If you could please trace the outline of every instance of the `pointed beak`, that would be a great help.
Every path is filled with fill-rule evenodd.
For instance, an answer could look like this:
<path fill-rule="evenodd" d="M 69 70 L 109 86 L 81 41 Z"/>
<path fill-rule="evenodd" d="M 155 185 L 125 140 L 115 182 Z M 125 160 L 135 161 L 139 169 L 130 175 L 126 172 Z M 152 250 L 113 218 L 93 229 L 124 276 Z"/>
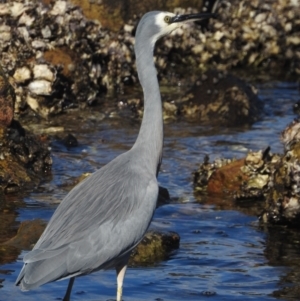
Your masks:
<path fill-rule="evenodd" d="M 195 21 L 199 21 L 204 20 L 210 18 L 215 18 L 217 15 L 213 13 L 199 13 L 195 14 L 179 15 L 177 15 L 171 19 L 171 23 L 189 22 Z"/>

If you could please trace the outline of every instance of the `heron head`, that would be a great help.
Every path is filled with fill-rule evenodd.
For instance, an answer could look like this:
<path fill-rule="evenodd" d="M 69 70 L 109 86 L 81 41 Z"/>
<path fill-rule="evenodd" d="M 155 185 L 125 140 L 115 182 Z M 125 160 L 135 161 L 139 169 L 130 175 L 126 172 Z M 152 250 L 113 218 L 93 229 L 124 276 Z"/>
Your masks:
<path fill-rule="evenodd" d="M 185 23 L 193 21 L 197 21 L 206 19 L 215 16 L 214 14 L 210 13 L 203 13 L 180 15 L 169 12 L 153 11 L 145 14 L 140 21 L 136 33 L 136 35 L 142 36 L 145 39 L 150 39 L 152 45 L 154 45 L 157 40 L 161 37 L 168 34 Z"/>

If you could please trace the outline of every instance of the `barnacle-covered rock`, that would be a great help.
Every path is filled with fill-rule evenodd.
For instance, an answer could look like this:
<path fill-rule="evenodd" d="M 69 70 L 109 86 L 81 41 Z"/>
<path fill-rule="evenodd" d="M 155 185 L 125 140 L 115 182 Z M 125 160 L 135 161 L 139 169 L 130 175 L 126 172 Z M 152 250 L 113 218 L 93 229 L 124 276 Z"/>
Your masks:
<path fill-rule="evenodd" d="M 14 111 L 15 95 L 12 87 L 7 78 L 0 65 L 0 125 L 5 127 L 10 126 L 14 116 Z"/>
<path fill-rule="evenodd" d="M 157 231 L 148 231 L 143 239 L 139 244 L 133 251 L 130 258 L 129 263 L 131 265 L 152 265 L 157 262 L 167 259 L 170 255 L 173 252 L 179 248 L 180 238 L 178 234 L 174 232 L 169 232 L 165 233 Z"/>
<path fill-rule="evenodd" d="M 219 159 L 212 163 L 209 163 L 208 156 L 204 161 L 204 162 L 194 174 L 194 186 L 195 192 L 206 193 L 209 195 L 216 195 L 228 198 L 229 197 L 236 199 L 255 198 L 263 198 L 267 190 L 268 184 L 271 174 L 271 167 L 276 160 L 277 156 L 270 153 L 270 149 L 268 147 L 264 152 L 260 151 L 256 152 L 249 152 L 245 158 L 239 160 Z"/>
<path fill-rule="evenodd" d="M 28 185 L 36 185 L 39 181 L 39 175 L 51 168 L 52 163 L 47 142 L 43 141 L 42 137 L 38 137 L 28 132 L 21 126 L 19 122 L 13 119 L 14 115 L 14 109 L 15 95 L 13 89 L 0 66 L 0 194 L 6 193 L 19 190 L 22 187 Z M 22 70 L 14 74 L 16 78 L 21 78 Z"/>
<path fill-rule="evenodd" d="M 0 191 L 6 193 L 13 192 L 35 186 L 39 183 L 41 175 L 51 169 L 52 161 L 47 141 L 44 141 L 43 137 L 38 137 L 30 133 L 23 128 L 20 123 L 14 120 L 9 127 L 0 126 Z"/>
<path fill-rule="evenodd" d="M 299 44 L 299 30 L 298 21 L 300 14 L 300 6 L 298 1 L 278 1 L 268 0 L 263 2 L 259 1 L 244 1 L 234 0 L 212 1 L 204 2 L 218 2 L 216 8 L 217 18 L 209 21 L 208 29 L 203 32 L 187 29 L 174 32 L 177 38 L 167 37 L 162 48 L 157 48 L 159 67 L 164 70 L 176 74 L 176 69 L 184 64 L 203 70 L 210 68 L 215 68 L 219 70 L 244 69 L 264 72 L 271 76 L 285 74 L 287 69 L 290 74 L 300 74 Z M 182 9 L 177 9 L 178 13 L 182 13 Z"/>
<path fill-rule="evenodd" d="M 42 1 L 10 0 L 0 6 L 0 62 L 5 70 L 15 81 L 14 85 L 16 96 L 15 112 L 22 112 L 28 107 L 44 117 L 58 113 L 70 107 L 82 107 L 96 103 L 103 92 L 123 94 L 127 85 L 131 85 L 137 82 L 134 53 L 134 29 L 139 19 L 138 14 L 121 26 L 117 33 L 104 28 L 100 22 L 87 19 L 79 7 L 66 0 L 55 0 L 46 3 Z M 183 88 L 192 82 L 186 78 L 186 66 L 191 75 L 200 70 L 214 69 L 225 70 L 246 66 L 261 70 L 284 70 L 279 66 L 286 66 L 291 74 L 300 73 L 298 42 L 299 28 L 297 21 L 300 14 L 300 6 L 294 1 L 277 1 L 268 0 L 263 3 L 259 1 L 232 1 L 222 0 L 217 7 L 218 18 L 209 21 L 208 25 L 202 25 L 203 33 L 198 26 L 192 23 L 184 25 L 184 30 L 180 28 L 158 43 L 155 55 L 155 61 L 162 84 L 180 84 Z M 222 99 L 237 99 L 236 106 L 238 112 L 236 120 L 256 119 L 255 106 L 246 101 L 252 97 L 238 85 L 226 90 L 224 95 L 216 89 L 207 89 L 212 91 L 203 95 L 212 97 L 224 120 L 234 107 L 220 105 Z M 195 101 L 195 106 L 185 106 L 184 113 L 189 114 L 198 114 L 200 105 Z M 37 78 L 36 73 L 41 66 L 48 67 L 47 76 Z M 198 4 L 196 9 L 175 8 L 174 13 L 192 13 L 198 10 Z M 98 3 L 85 1 L 82 5 L 95 11 Z M 116 8 L 113 13 L 120 13 L 119 6 L 114 3 L 112 9 Z M 166 3 L 172 8 L 180 3 Z M 115 20 L 115 16 L 109 15 L 109 19 Z M 103 6 L 108 6 L 109 2 L 103 2 Z M 213 1 L 205 1 L 210 5 Z M 222 81 L 214 83 L 220 85 Z"/>
<path fill-rule="evenodd" d="M 105 85 L 113 82 L 109 73 L 117 72 L 115 67 L 111 71 L 106 65 L 112 54 L 108 52 L 110 45 L 112 50 L 116 47 L 108 35 L 108 31 L 102 28 L 100 22 L 87 20 L 83 15 L 79 7 L 73 6 L 69 1 L 58 0 L 45 5 L 42 1 L 18 2 L 10 1 L 3 7 L 1 15 L 3 20 L 3 25 L 0 30 L 3 43 L 0 43 L 1 61 L 6 72 L 12 75 L 17 96 L 16 107 L 16 113 L 24 110 L 27 105 L 33 110 L 46 118 L 49 114 L 58 113 L 68 106 L 78 106 L 82 103 L 92 104 L 101 91 L 114 88 L 118 85 L 118 80 L 113 86 Z M 123 51 L 121 55 L 115 58 L 122 62 Z M 122 45 L 123 49 L 127 47 L 126 45 Z M 118 68 L 122 67 L 121 62 Z M 105 74 L 109 79 L 105 79 Z"/>
<path fill-rule="evenodd" d="M 269 182 L 269 192 L 266 198 L 266 207 L 264 212 L 261 217 L 263 221 L 268 222 L 298 225 L 300 225 L 300 148 L 300 122 L 295 120 L 282 132 L 282 141 L 284 142 L 285 152 L 282 158 L 278 162 L 275 169 L 273 171 L 272 177 Z"/>
<path fill-rule="evenodd" d="M 220 196 L 224 198 L 231 198 L 236 200 L 247 199 L 265 200 L 265 207 L 259 218 L 264 222 L 277 223 L 281 224 L 300 225 L 300 133 L 300 121 L 294 121 L 282 132 L 282 140 L 284 143 L 285 150 L 283 155 L 277 154 L 272 154 L 269 147 L 263 151 L 249 152 L 245 158 L 237 160 L 230 160 L 220 159 L 210 164 L 207 156 L 194 175 L 194 190 L 196 195 Z"/>
<path fill-rule="evenodd" d="M 210 71 L 203 73 L 201 77 L 197 79 L 195 84 L 186 94 L 181 100 L 178 111 L 180 115 L 187 116 L 203 122 L 209 122 L 210 124 L 214 124 L 232 126 L 238 126 L 246 124 L 251 124 L 259 119 L 262 112 L 262 104 L 257 95 L 255 88 L 249 85 L 244 81 L 233 75 L 222 72 L 223 71 L 210 70 Z"/>

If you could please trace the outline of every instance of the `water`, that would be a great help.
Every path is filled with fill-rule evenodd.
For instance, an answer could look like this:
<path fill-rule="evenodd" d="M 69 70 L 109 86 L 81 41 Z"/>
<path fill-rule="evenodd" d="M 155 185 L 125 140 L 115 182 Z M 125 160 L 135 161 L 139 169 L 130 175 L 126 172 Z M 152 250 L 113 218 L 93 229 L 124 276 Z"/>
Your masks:
<path fill-rule="evenodd" d="M 231 204 L 220 200 L 210 204 L 194 196 L 192 186 L 192 174 L 207 153 L 212 160 L 219 157 L 243 157 L 249 149 L 256 150 L 263 149 L 270 145 L 273 152 L 281 153 L 283 149 L 279 137 L 286 125 L 292 121 L 295 116 L 292 110 L 293 104 L 300 99 L 296 84 L 273 82 L 259 86 L 259 94 L 265 104 L 266 116 L 249 129 L 210 128 L 185 122 L 174 122 L 165 125 L 165 133 L 164 158 L 159 179 L 160 185 L 169 189 L 173 202 L 157 209 L 151 227 L 161 230 L 178 232 L 181 238 L 180 248 L 167 260 L 152 267 L 134 268 L 128 269 L 124 285 L 124 300 L 154 300 L 158 301 L 177 300 L 275 300 L 279 297 L 285 300 L 299 300 L 293 288 L 300 279 L 299 250 L 298 232 L 278 227 L 260 227 L 249 203 Z M 62 118 L 55 123 L 60 124 L 64 119 L 68 120 L 65 125 L 66 132 L 74 132 L 79 142 L 79 146 L 68 150 L 57 140 L 52 144 L 53 158 L 53 171 L 51 181 L 45 181 L 38 190 L 26 195 L 17 201 L 26 203 L 22 207 L 17 206 L 17 222 L 36 218 L 49 219 L 59 202 L 70 189 L 64 185 L 85 172 L 92 172 L 131 146 L 135 139 L 140 124 L 131 120 L 111 119 L 97 120 L 98 112 L 94 111 L 81 113 L 81 121 L 78 117 Z M 33 291 L 23 293 L 13 285 L 22 265 L 23 250 L 16 261 L 3 264 L 0 257 L 0 277 L 3 281 L 0 290 L 0 301 L 25 300 L 58 300 L 64 296 L 67 282 L 63 281 L 47 284 Z M 116 283 L 115 272 L 111 270 L 92 274 L 76 280 L 73 290 L 72 300 L 107 300 L 115 298 Z M 81 129 L 77 130 L 80 122 Z"/>

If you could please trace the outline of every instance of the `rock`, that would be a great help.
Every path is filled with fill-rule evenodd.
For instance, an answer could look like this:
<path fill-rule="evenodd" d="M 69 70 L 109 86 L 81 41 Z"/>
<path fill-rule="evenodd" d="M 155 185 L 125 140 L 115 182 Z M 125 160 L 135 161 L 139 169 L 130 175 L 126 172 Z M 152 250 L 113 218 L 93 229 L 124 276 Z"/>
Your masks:
<path fill-rule="evenodd" d="M 247 124 L 251 124 L 258 120 L 262 113 L 263 106 L 257 95 L 255 88 L 233 75 L 219 71 L 211 70 L 202 75 L 196 82 L 192 88 L 181 101 L 177 114 L 211 124 L 230 126 L 239 126 Z"/>
<path fill-rule="evenodd" d="M 168 258 L 173 251 L 179 248 L 179 243 L 180 239 L 178 234 L 173 232 L 163 233 L 156 231 L 149 231 L 137 247 L 133 251 L 130 258 L 130 265 L 150 265 Z M 31 250 L 45 229 L 46 225 L 42 220 L 36 219 L 35 220 L 22 222 L 16 235 L 1 245 L 6 250 L 11 250 L 11 247 L 26 250 Z M 19 254 L 15 250 L 14 254 Z"/>
<path fill-rule="evenodd" d="M 243 182 L 248 180 L 248 176 L 242 172 L 241 168 L 244 166 L 244 159 L 240 159 L 242 160 L 237 160 L 230 163 L 220 168 L 213 172 L 208 182 L 207 189 L 207 193 L 211 195 L 221 195 L 225 196 L 229 194 L 240 193 L 241 189 L 241 185 Z"/>
<path fill-rule="evenodd" d="M 43 232 L 46 226 L 45 222 L 39 219 L 34 219 L 36 220 L 22 222 L 20 226 L 16 235 L 12 238 L 4 243 L 4 245 L 14 246 L 15 247 L 24 250 L 31 250 Z"/>
<path fill-rule="evenodd" d="M 1 144 L 0 151 L 0 190 L 5 193 L 15 192 L 21 189 L 32 187 L 38 184 L 40 180 L 40 176 L 51 169 L 52 161 L 47 141 L 41 136 L 39 137 L 32 134 L 25 130 L 17 121 L 13 120 L 9 128 L 7 128 L 0 125 L 0 140 Z"/>
<path fill-rule="evenodd" d="M 299 227 L 300 223 L 300 121 L 294 121 L 283 131 L 282 140 L 284 142 L 285 150 L 283 155 L 276 154 L 272 154 L 269 147 L 263 151 L 251 152 L 243 159 L 237 160 L 230 160 L 220 159 L 210 164 L 207 157 L 194 174 L 194 189 L 196 195 L 207 195 L 211 200 L 213 196 L 238 200 L 236 201 L 249 199 L 263 200 L 265 204 L 263 211 L 259 214 L 261 222 L 288 225 Z"/>
<path fill-rule="evenodd" d="M 170 203 L 170 196 L 169 192 L 166 188 L 159 186 L 159 193 L 157 203 L 157 207 Z"/>
<path fill-rule="evenodd" d="M 64 137 L 62 141 L 63 141 L 64 145 L 69 148 L 70 147 L 74 147 L 78 146 L 78 142 L 75 136 L 69 133 L 68 135 Z"/>
<path fill-rule="evenodd" d="M 87 19 L 80 8 L 67 1 L 56 0 L 51 1 L 12 1 L 3 4 L 1 8 L 0 45 L 1 59 L 0 63 L 8 74 L 12 75 L 16 97 L 15 113 L 23 112 L 28 107 L 46 119 L 52 114 L 57 114 L 71 107 L 83 107 L 97 103 L 104 92 L 121 94 L 126 92 L 126 86 L 137 84 L 137 76 L 134 64 L 135 60 L 133 51 L 134 39 L 134 29 L 139 19 L 139 12 L 150 9 L 157 2 L 137 3 L 130 7 L 121 1 L 72 1 L 76 4 L 80 2 L 85 13 L 90 12 L 89 18 L 94 18 L 97 13 L 106 15 L 100 19 L 119 28 L 117 32 L 111 31 L 98 21 Z M 298 44 L 299 29 L 297 23 L 300 7 L 293 2 L 275 2 L 271 0 L 255 5 L 248 1 L 223 1 L 216 8 L 219 17 L 202 26 L 203 33 L 198 25 L 191 23 L 173 32 L 173 36 L 165 38 L 157 45 L 155 59 L 159 77 L 162 84 L 172 84 L 184 86 L 190 83 L 190 78 L 198 72 L 210 69 L 225 70 L 242 69 L 245 77 L 249 76 L 248 67 L 255 71 L 264 71 L 270 74 L 269 70 L 281 72 L 288 69 L 290 74 L 300 74 L 300 64 Z M 234 85 L 230 88 L 224 89 L 225 95 L 213 95 L 218 89 L 207 88 L 201 95 L 207 95 L 214 101 L 217 112 L 224 120 L 236 109 L 240 118 L 233 118 L 233 124 L 245 119 L 248 124 L 257 119 L 255 106 L 246 90 L 239 85 Z M 199 10 L 201 0 L 190 1 L 181 0 L 161 2 L 161 9 L 168 8 L 177 13 L 192 13 Z M 194 105 L 186 105 L 183 111 L 187 114 L 195 114 L 199 116 L 202 106 L 207 109 L 207 102 L 199 103 L 196 97 Z M 42 66 L 48 66 L 47 76 L 36 78 L 37 69 Z M 194 4 L 195 8 L 182 9 L 177 6 L 187 7 Z M 124 22 L 122 14 L 132 17 Z M 236 99 L 235 105 L 230 105 L 230 100 Z M 138 14 L 129 14 L 137 9 Z M 212 107 L 208 112 L 214 114 Z M 202 8 L 207 11 L 207 5 Z M 190 76 L 186 78 L 187 70 Z"/>
<path fill-rule="evenodd" d="M 3 70 L 0 65 L 0 125 L 7 127 L 10 126 L 14 116 L 14 101 L 15 97 L 13 88 L 10 84 Z"/>
<path fill-rule="evenodd" d="M 164 233 L 159 232 L 155 231 L 148 231 L 142 241 L 139 244 L 133 251 L 130 258 L 129 265 L 151 265 L 157 262 L 167 259 L 173 251 L 179 248 L 180 238 L 178 234 L 174 232 Z"/>
<path fill-rule="evenodd" d="M 299 161 L 300 157 L 300 122 L 295 120 L 282 132 L 282 140 L 284 143 L 285 149 L 285 153 L 277 163 L 272 173 L 272 177 L 270 178 L 268 195 L 266 197 L 266 204 L 265 209 L 261 216 L 262 221 L 280 224 L 287 224 L 295 226 L 300 226 L 300 165 Z"/>

